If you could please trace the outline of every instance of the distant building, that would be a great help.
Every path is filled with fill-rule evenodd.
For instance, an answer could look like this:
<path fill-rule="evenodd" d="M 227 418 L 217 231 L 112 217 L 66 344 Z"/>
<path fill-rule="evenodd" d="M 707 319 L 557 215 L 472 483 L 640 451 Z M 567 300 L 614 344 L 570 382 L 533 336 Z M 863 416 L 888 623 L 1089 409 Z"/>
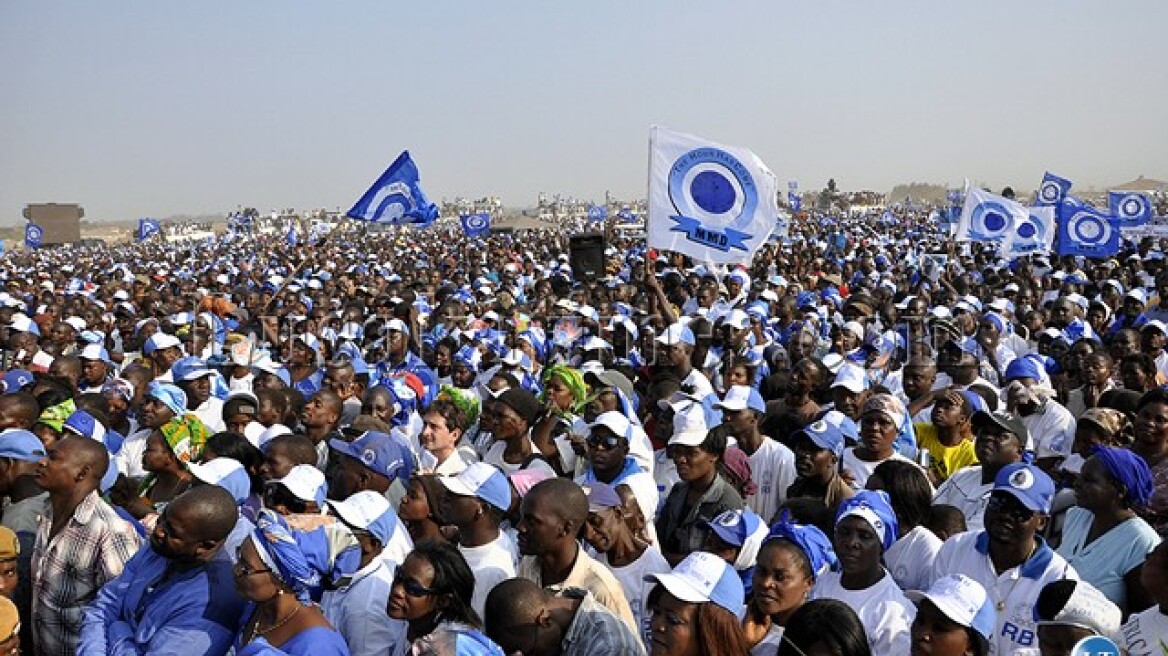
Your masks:
<path fill-rule="evenodd" d="M 84 209 L 76 204 L 66 204 L 49 203 L 45 204 L 28 204 L 23 212 L 24 218 L 31 223 L 35 224 L 43 230 L 42 246 L 73 244 L 80 242 L 81 238 L 80 220 L 84 215 Z"/>

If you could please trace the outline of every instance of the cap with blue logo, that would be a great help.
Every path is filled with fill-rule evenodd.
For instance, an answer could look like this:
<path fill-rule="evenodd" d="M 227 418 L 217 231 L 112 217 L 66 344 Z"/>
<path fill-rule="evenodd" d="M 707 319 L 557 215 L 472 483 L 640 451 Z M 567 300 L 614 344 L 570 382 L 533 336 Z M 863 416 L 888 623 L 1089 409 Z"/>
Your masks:
<path fill-rule="evenodd" d="M 1055 487 L 1051 478 L 1037 466 L 1025 463 L 1014 463 L 1003 468 L 995 477 L 993 491 L 1003 491 L 1009 493 L 1030 510 L 1049 515 L 1052 500 L 1055 493 Z"/>
<path fill-rule="evenodd" d="M 237 460 L 225 457 L 219 457 L 204 463 L 189 463 L 187 466 L 193 477 L 202 482 L 209 485 L 217 485 L 227 490 L 240 506 L 249 497 L 251 490 L 251 480 L 244 466 Z"/>
<path fill-rule="evenodd" d="M 17 392 L 22 390 L 26 387 L 35 383 L 35 378 L 31 372 L 21 369 L 13 369 L 4 374 L 3 379 L 3 393 L 7 394 Z"/>
<path fill-rule="evenodd" d="M 713 519 L 702 523 L 706 526 L 720 539 L 727 544 L 737 547 L 743 546 L 748 538 L 761 530 L 765 534 L 768 529 L 761 517 L 748 508 L 725 511 Z"/>
<path fill-rule="evenodd" d="M 818 448 L 829 450 L 838 457 L 843 455 L 845 442 L 844 437 L 839 427 L 822 418 L 803 428 L 800 433 L 807 436 Z"/>
<path fill-rule="evenodd" d="M 712 603 L 728 611 L 741 620 L 744 615 L 745 594 L 742 581 L 735 570 L 721 558 L 708 552 L 695 552 L 690 554 L 669 573 L 650 574 L 643 578 L 647 581 L 656 581 L 675 597 L 682 601 L 692 603 Z"/>
<path fill-rule="evenodd" d="M 352 442 L 347 442 L 335 438 L 329 440 L 329 446 L 337 452 L 356 459 L 369 469 L 391 479 L 399 478 L 408 479 L 413 469 L 411 460 L 412 456 L 389 434 L 373 431 L 369 431 Z"/>

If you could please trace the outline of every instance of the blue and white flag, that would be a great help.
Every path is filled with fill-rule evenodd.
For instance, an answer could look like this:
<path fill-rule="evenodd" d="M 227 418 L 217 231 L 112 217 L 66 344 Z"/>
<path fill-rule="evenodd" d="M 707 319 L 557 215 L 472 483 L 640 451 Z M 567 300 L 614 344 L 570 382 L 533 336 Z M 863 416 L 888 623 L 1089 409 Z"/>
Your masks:
<path fill-rule="evenodd" d="M 1046 171 L 1042 182 L 1038 191 L 1035 205 L 1041 207 L 1043 206 L 1058 207 L 1069 192 L 1073 183 L 1069 180 Z"/>
<path fill-rule="evenodd" d="M 358 220 L 397 225 L 414 224 L 425 226 L 434 222 L 439 216 L 438 207 L 429 201 L 421 188 L 418 169 L 406 150 L 400 155 L 345 215 Z"/>
<path fill-rule="evenodd" d="M 793 180 L 792 181 L 788 181 L 788 187 L 789 191 L 796 191 L 798 188 L 798 182 Z"/>
<path fill-rule="evenodd" d="M 43 229 L 39 226 L 32 223 L 26 224 L 25 237 L 25 243 L 26 247 L 35 249 L 41 247 L 43 240 Z"/>
<path fill-rule="evenodd" d="M 1110 191 L 1109 196 L 1109 202 L 1111 214 L 1120 220 L 1122 226 L 1136 226 L 1145 224 L 1153 218 L 1153 212 L 1150 200 L 1146 195 L 1136 192 L 1122 192 Z"/>
<path fill-rule="evenodd" d="M 1079 206 L 1064 201 L 1058 208 L 1058 254 L 1099 258 L 1109 257 L 1118 253 L 1120 246 L 1120 219 L 1107 215 L 1087 206 Z"/>
<path fill-rule="evenodd" d="M 290 227 L 288 232 L 286 236 L 286 242 L 291 246 L 297 246 L 299 242 L 299 233 L 294 223 Z"/>
<path fill-rule="evenodd" d="M 617 216 L 623 223 L 631 223 L 635 222 L 637 218 L 635 213 L 627 205 L 617 212 Z"/>
<path fill-rule="evenodd" d="M 597 205 L 593 205 L 589 207 L 587 215 L 590 221 L 603 221 L 607 216 L 607 210 L 605 207 Z"/>
<path fill-rule="evenodd" d="M 956 241 L 963 242 L 971 241 L 1001 243 L 1014 238 L 1014 230 L 1027 223 L 1030 215 L 1028 208 L 1014 201 L 971 186 L 968 190 L 954 236 Z"/>
<path fill-rule="evenodd" d="M 797 212 L 801 211 L 801 196 L 793 195 L 790 199 L 790 206 L 793 212 Z"/>
<path fill-rule="evenodd" d="M 137 241 L 144 241 L 155 235 L 160 233 L 160 224 L 157 220 L 148 218 L 139 218 L 136 234 Z"/>
<path fill-rule="evenodd" d="M 1029 216 L 1015 225 L 1001 245 L 1000 253 L 1004 258 L 1012 259 L 1028 255 L 1043 254 L 1049 254 L 1054 242 L 1057 229 L 1055 219 L 1057 211 L 1055 207 L 1034 207 L 1029 209 Z"/>
<path fill-rule="evenodd" d="M 480 213 L 461 215 L 460 219 L 463 229 L 467 236 L 473 238 L 478 237 L 489 232 L 491 227 L 491 219 L 489 213 Z"/>
<path fill-rule="evenodd" d="M 650 162 L 647 243 L 649 247 L 679 252 L 706 263 L 748 263 L 771 234 L 777 214 L 777 178 L 756 155 L 747 149 L 720 145 L 700 138 L 653 125 L 650 132 Z"/>

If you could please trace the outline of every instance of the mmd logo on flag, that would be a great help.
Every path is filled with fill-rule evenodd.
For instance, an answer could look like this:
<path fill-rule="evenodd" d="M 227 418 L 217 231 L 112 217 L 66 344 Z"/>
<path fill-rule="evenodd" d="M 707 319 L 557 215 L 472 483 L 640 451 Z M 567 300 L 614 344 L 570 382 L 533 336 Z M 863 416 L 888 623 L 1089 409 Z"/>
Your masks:
<path fill-rule="evenodd" d="M 1117 192 L 1111 191 L 1109 195 L 1109 202 L 1111 214 L 1127 225 L 1141 225 L 1151 220 L 1153 214 L 1150 200 L 1143 194 L 1135 192 Z"/>
<path fill-rule="evenodd" d="M 465 234 L 470 237 L 477 237 L 490 231 L 491 224 L 490 215 L 487 213 L 477 213 L 459 216 Z"/>
<path fill-rule="evenodd" d="M 1072 182 L 1067 179 L 1048 172 L 1046 172 L 1038 191 L 1036 205 L 1043 206 L 1056 207 L 1060 205 L 1069 192 L 1072 186 Z"/>
<path fill-rule="evenodd" d="M 26 224 L 25 237 L 25 245 L 30 248 L 38 248 L 42 245 L 44 233 L 42 228 L 38 225 L 32 223 Z"/>
<path fill-rule="evenodd" d="M 607 215 L 607 210 L 605 207 L 597 205 L 592 205 L 588 210 L 588 219 L 592 221 L 603 221 Z"/>
<path fill-rule="evenodd" d="M 724 146 L 655 126 L 651 130 L 650 145 L 651 153 L 648 246 L 679 252 L 712 262 L 747 262 L 769 234 L 778 213 L 776 201 L 777 182 L 773 173 L 749 150 Z"/>

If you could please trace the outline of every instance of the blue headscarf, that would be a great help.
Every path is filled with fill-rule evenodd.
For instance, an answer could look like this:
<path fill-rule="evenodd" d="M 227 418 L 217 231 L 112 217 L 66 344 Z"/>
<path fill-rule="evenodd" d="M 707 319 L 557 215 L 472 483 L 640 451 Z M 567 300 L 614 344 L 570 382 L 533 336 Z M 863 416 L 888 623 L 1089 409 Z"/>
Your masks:
<path fill-rule="evenodd" d="M 1092 453 L 1106 468 L 1110 475 L 1125 486 L 1126 490 L 1124 501 L 1134 507 L 1142 507 L 1146 505 L 1152 495 L 1154 488 L 1150 469 L 1144 459 L 1128 449 L 1109 447 L 1099 447 Z"/>
<path fill-rule="evenodd" d="M 324 581 L 336 581 L 357 571 L 361 555 L 359 545 L 350 533 L 337 525 L 319 527 L 311 532 L 293 531 L 281 516 L 269 509 L 262 509 L 256 519 L 256 528 L 251 538 L 261 558 L 279 579 L 290 587 L 298 599 L 306 605 L 311 603 L 311 590 L 321 587 Z"/>
<path fill-rule="evenodd" d="M 154 381 L 148 384 L 147 396 L 154 398 L 161 402 L 177 416 L 181 416 L 187 412 L 187 396 L 180 388 L 173 384 Z"/>
<path fill-rule="evenodd" d="M 813 580 L 817 579 L 819 575 L 830 569 L 834 570 L 839 564 L 830 539 L 818 528 L 812 525 L 802 525 L 792 522 L 789 511 L 784 510 L 778 522 L 772 527 L 763 542 L 764 546 L 772 540 L 785 540 L 794 544 L 806 555 L 811 566 Z"/>
<path fill-rule="evenodd" d="M 883 491 L 862 490 L 854 496 L 841 502 L 835 518 L 836 525 L 846 517 L 855 515 L 865 520 L 881 538 L 884 552 L 898 539 L 899 525 L 888 494 Z"/>

